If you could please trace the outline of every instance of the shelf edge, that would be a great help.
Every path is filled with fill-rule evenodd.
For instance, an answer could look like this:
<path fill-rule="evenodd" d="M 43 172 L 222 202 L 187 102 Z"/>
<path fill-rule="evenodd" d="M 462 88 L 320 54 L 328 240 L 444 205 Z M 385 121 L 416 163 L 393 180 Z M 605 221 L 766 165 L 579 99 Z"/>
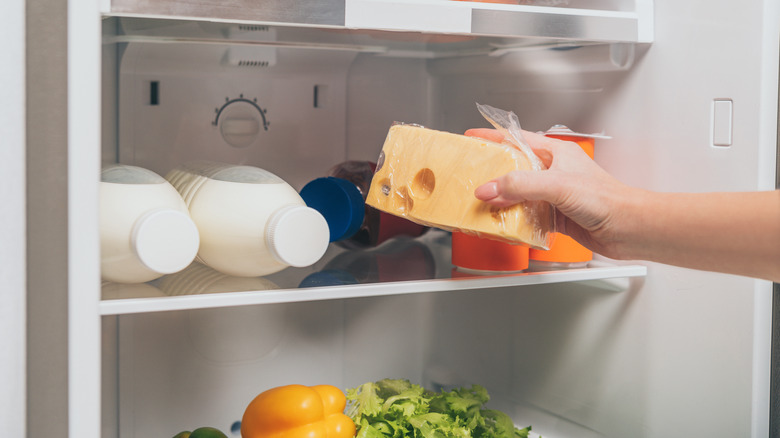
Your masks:
<path fill-rule="evenodd" d="M 265 304 L 273 304 L 340 299 L 344 299 L 422 293 L 487 289 L 516 286 L 518 287 L 547 284 L 620 278 L 641 277 L 647 275 L 647 267 L 642 265 L 624 265 L 519 274 L 492 277 L 488 279 L 482 278 L 438 279 L 367 284 L 259 291 L 230 292 L 211 294 L 163 297 L 118 299 L 101 301 L 99 308 L 101 316 L 142 313 Z"/>

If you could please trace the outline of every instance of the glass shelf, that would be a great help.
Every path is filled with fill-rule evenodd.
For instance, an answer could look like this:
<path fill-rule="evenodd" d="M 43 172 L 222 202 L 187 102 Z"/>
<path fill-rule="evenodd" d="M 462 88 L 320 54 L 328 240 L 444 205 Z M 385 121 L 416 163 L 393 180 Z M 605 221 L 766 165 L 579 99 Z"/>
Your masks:
<path fill-rule="evenodd" d="M 603 41 L 564 40 L 553 38 L 529 38 L 489 35 L 485 36 L 423 33 L 408 31 L 393 31 L 362 29 L 347 29 L 285 26 L 279 25 L 245 25 L 236 23 L 189 20 L 178 20 L 143 17 L 115 17 L 104 20 L 103 44 L 183 44 L 216 45 L 229 47 L 240 46 L 263 48 L 316 50 L 364 53 L 387 57 L 407 57 L 423 59 L 457 58 L 483 55 L 500 56 L 508 52 L 547 49 L 557 49 L 562 50 L 591 45 L 605 45 Z"/>
<path fill-rule="evenodd" d="M 287 269 L 265 277 L 242 278 L 227 276 L 196 263 L 183 271 L 144 284 L 128 285 L 104 283 L 100 311 L 101 315 L 114 315 L 192 309 L 368 297 L 391 295 L 469 290 L 536 285 L 567 282 L 619 279 L 646 276 L 647 268 L 640 265 L 613 265 L 594 261 L 583 267 L 563 269 L 549 269 L 534 267 L 526 271 L 485 275 L 458 271 L 451 263 L 450 234 L 439 230 L 433 230 L 416 239 L 396 238 L 370 250 L 348 250 L 332 243 L 324 258 L 311 267 Z M 625 286 L 612 284 L 612 289 L 619 290 Z"/>

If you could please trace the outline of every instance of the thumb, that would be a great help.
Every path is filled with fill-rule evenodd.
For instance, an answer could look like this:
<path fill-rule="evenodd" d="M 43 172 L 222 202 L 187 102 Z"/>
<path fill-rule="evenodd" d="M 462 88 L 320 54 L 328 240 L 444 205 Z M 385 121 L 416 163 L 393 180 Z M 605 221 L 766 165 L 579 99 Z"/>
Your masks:
<path fill-rule="evenodd" d="M 558 185 L 554 178 L 549 178 L 548 171 L 514 171 L 486 183 L 476 188 L 474 193 L 477 198 L 499 208 L 509 206 L 520 202 L 541 200 L 556 204 L 556 193 L 555 189 Z"/>

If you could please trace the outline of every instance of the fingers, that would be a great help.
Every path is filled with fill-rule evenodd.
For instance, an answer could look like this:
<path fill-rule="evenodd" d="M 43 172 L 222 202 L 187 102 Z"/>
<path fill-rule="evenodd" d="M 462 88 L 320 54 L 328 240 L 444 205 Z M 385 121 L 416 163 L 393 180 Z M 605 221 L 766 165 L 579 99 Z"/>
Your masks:
<path fill-rule="evenodd" d="M 475 197 L 483 201 L 492 201 L 499 196 L 499 192 L 498 185 L 497 181 L 491 181 L 476 188 L 475 193 Z"/>
<path fill-rule="evenodd" d="M 543 135 L 523 130 L 522 135 L 532 150 L 542 161 L 547 169 L 551 166 L 553 158 L 553 149 L 555 142 L 561 141 L 550 138 Z M 498 131 L 494 129 L 482 128 L 474 128 L 466 131 L 463 135 L 480 138 L 498 143 L 504 142 L 504 136 Z"/>
<path fill-rule="evenodd" d="M 522 131 L 522 135 L 532 150 L 542 161 L 548 169 L 552 164 L 554 153 L 554 148 L 556 143 L 562 141 L 555 139 L 543 135 L 528 131 Z"/>
<path fill-rule="evenodd" d="M 477 128 L 473 129 L 469 129 L 463 134 L 470 137 L 475 137 L 480 138 L 498 143 L 503 142 L 504 136 L 498 131 L 494 129 L 482 128 Z"/>
<path fill-rule="evenodd" d="M 546 188 L 544 184 L 535 183 L 541 175 L 527 175 L 527 172 L 515 171 L 477 187 L 474 193 L 477 198 L 499 208 L 505 207 L 528 200 L 544 199 L 550 195 L 547 193 L 539 192 L 539 188 Z M 523 135 L 531 148 L 540 158 L 548 169 L 552 162 L 552 147 L 549 140 L 556 141 L 545 136 L 527 131 L 523 131 Z M 497 129 L 475 128 L 466 131 L 464 135 L 483 139 L 499 143 L 504 142 L 504 137 Z"/>
<path fill-rule="evenodd" d="M 544 200 L 554 204 L 557 199 L 557 183 L 549 178 L 547 172 L 529 171 L 514 171 L 486 183 L 476 188 L 474 193 L 475 197 L 492 205 L 500 208 L 505 207 L 528 200 Z"/>

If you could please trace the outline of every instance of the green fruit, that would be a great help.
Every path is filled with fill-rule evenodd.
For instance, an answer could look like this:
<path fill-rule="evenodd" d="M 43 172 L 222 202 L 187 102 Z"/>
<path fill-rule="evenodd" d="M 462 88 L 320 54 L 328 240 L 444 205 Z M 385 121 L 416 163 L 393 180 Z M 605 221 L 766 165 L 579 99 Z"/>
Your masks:
<path fill-rule="evenodd" d="M 202 427 L 192 431 L 188 438 L 228 438 L 224 433 L 219 430 L 215 428 L 209 427 Z"/>
<path fill-rule="evenodd" d="M 191 436 L 191 432 L 189 431 L 182 431 L 174 436 L 173 438 L 188 438 Z"/>

